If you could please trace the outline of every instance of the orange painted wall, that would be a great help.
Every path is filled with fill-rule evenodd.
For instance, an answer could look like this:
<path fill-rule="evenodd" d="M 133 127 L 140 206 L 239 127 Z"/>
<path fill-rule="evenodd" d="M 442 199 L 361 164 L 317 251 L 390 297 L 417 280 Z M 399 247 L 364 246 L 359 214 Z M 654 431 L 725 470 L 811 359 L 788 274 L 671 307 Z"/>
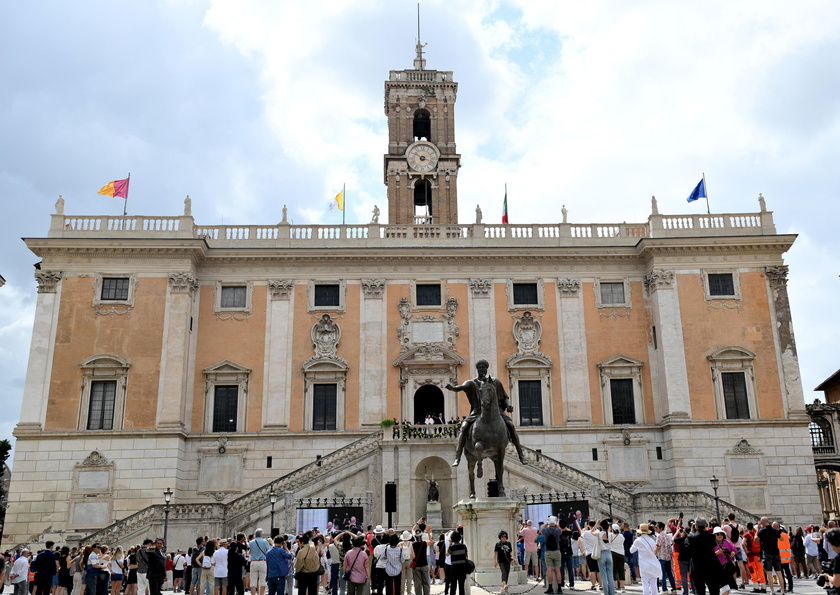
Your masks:
<path fill-rule="evenodd" d="M 167 279 L 142 277 L 137 280 L 134 298 L 134 306 L 129 315 L 95 315 L 93 306 L 94 281 L 92 277 L 65 277 L 62 281 L 61 298 L 45 426 L 45 430 L 75 430 L 78 424 L 81 393 L 81 374 L 79 363 L 90 356 L 102 353 L 118 355 L 130 362 L 123 427 L 127 429 L 150 429 L 156 426 L 156 406 L 148 406 L 157 403 L 161 346 L 163 342 L 164 309 L 160 305 L 166 299 Z"/>
<path fill-rule="evenodd" d="M 644 362 L 642 370 L 642 383 L 644 395 L 644 423 L 652 423 L 656 422 L 653 404 L 648 355 L 648 315 L 645 307 L 642 282 L 630 282 L 632 307 L 629 317 L 601 317 L 596 306 L 595 295 L 592 282 L 583 282 L 581 289 L 584 300 L 584 315 L 586 332 L 588 367 L 590 378 L 591 415 L 594 425 L 605 423 L 601 397 L 600 376 L 597 364 L 616 355 L 625 355 Z M 641 423 L 640 419 L 637 411 L 637 420 Z M 618 313 L 624 313 L 619 308 Z"/>
<path fill-rule="evenodd" d="M 466 362 L 458 371 L 458 381 L 461 385 L 468 379 L 475 376 L 474 362 L 469 361 L 470 346 L 471 335 L 470 337 L 469 321 L 470 313 L 468 307 L 469 303 L 468 296 L 469 289 L 467 283 L 453 284 L 448 284 L 449 297 L 457 298 L 459 306 L 455 319 L 459 327 L 459 336 L 456 340 L 457 351 Z M 463 392 L 453 393 L 458 403 L 458 410 L 460 415 L 468 415 L 470 408 L 468 400 Z M 496 371 L 490 370 L 491 375 L 496 376 Z M 449 392 L 444 388 L 444 394 L 448 396 Z M 482 321 L 477 321 L 480 325 Z"/>
<path fill-rule="evenodd" d="M 197 432 L 205 431 L 205 390 L 204 369 L 226 359 L 251 370 L 246 408 L 247 414 L 245 431 L 257 431 L 261 428 L 265 348 L 267 287 L 256 285 L 253 289 L 251 314 L 245 320 L 219 320 L 214 313 L 214 285 L 202 285 L 198 317 L 195 365 L 195 387 L 192 414 L 192 431 Z"/>
<path fill-rule="evenodd" d="M 508 311 L 507 304 L 508 304 L 507 283 L 494 283 L 493 287 L 495 306 L 496 351 L 496 361 L 491 361 L 490 375 L 500 378 L 506 391 L 511 394 L 507 364 L 507 359 L 510 354 L 517 352 L 516 342 L 512 332 L 514 313 L 521 315 L 525 310 L 521 310 L 514 312 Z M 469 413 L 469 405 L 465 403 L 466 409 L 465 415 Z M 518 404 L 514 403 L 515 415 L 518 410 Z"/>
<path fill-rule="evenodd" d="M 552 359 L 553 365 L 550 371 L 550 388 L 553 425 L 565 425 L 566 421 L 564 417 L 562 386 L 559 369 L 560 363 L 560 351 L 558 330 L 557 301 L 556 292 L 552 284 L 545 284 L 545 294 L 544 298 L 545 308 L 541 318 L 542 332 L 540 351 Z"/>
<path fill-rule="evenodd" d="M 770 307 L 764 274 L 760 272 L 740 273 L 741 302 L 739 308 L 710 308 L 704 297 L 703 279 L 701 274 L 684 274 L 677 277 L 689 386 L 691 397 L 692 419 L 714 419 L 718 417 L 716 410 L 708 356 L 713 351 L 724 346 L 737 346 L 745 348 L 756 354 L 754 365 L 756 396 L 759 418 L 784 417 L 770 313 Z M 751 416 L 755 416 L 756 412 L 751 411 Z"/>
<path fill-rule="evenodd" d="M 347 312 L 338 319 L 341 330 L 341 339 L 337 354 L 348 362 L 349 368 L 346 381 L 345 410 L 345 429 L 358 429 L 360 425 L 360 403 L 359 384 L 361 340 L 360 315 L 360 306 L 361 286 L 357 284 L 346 285 L 345 303 Z M 376 340 L 374 337 L 367 340 Z"/>

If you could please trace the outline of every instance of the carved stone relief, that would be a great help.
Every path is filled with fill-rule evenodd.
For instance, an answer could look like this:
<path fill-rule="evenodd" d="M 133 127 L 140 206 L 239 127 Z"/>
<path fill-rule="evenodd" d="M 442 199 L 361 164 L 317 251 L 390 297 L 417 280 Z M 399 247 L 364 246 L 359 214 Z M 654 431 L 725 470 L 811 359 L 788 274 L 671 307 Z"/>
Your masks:
<path fill-rule="evenodd" d="M 41 270 L 35 272 L 35 278 L 38 285 L 37 293 L 56 293 L 58 283 L 62 277 L 62 273 L 59 271 L 39 271 Z"/>
<path fill-rule="evenodd" d="M 287 301 L 290 299 L 294 286 L 294 281 L 286 279 L 284 280 L 268 280 L 268 287 L 271 299 L 274 300 L 283 300 Z"/>
<path fill-rule="evenodd" d="M 383 296 L 385 288 L 385 279 L 362 279 L 361 284 L 365 298 L 374 299 L 381 299 Z"/>
<path fill-rule="evenodd" d="M 664 289 L 673 288 L 675 276 L 673 271 L 657 269 L 649 271 L 645 276 L 644 283 L 649 292 L 652 293 L 659 289 Z"/>
<path fill-rule="evenodd" d="M 336 322 L 332 320 L 329 314 L 323 314 L 320 320 L 314 324 L 311 332 L 311 336 L 315 353 L 315 357 L 332 357 L 336 356 L 336 351 L 339 344 L 341 332 L 340 328 Z"/>
<path fill-rule="evenodd" d="M 560 290 L 561 297 L 574 297 L 579 294 L 581 286 L 581 281 L 578 279 L 564 278 L 566 279 L 557 279 L 557 285 L 559 292 Z"/>
<path fill-rule="evenodd" d="M 519 352 L 525 354 L 530 354 L 538 352 L 542 329 L 539 321 L 532 316 L 531 312 L 527 311 L 520 317 L 517 317 L 513 325 L 513 332 Z"/>
<path fill-rule="evenodd" d="M 492 287 L 492 281 L 489 279 L 471 279 L 469 283 L 473 298 L 489 298 Z"/>
<path fill-rule="evenodd" d="M 171 293 L 189 293 L 192 297 L 199 286 L 197 280 L 192 274 L 185 272 L 175 272 L 170 274 L 168 280 Z"/>
<path fill-rule="evenodd" d="M 765 272 L 770 283 L 771 287 L 781 287 L 786 286 L 787 282 L 788 270 L 789 270 L 788 266 L 783 265 L 779 266 L 770 266 L 765 268 Z"/>

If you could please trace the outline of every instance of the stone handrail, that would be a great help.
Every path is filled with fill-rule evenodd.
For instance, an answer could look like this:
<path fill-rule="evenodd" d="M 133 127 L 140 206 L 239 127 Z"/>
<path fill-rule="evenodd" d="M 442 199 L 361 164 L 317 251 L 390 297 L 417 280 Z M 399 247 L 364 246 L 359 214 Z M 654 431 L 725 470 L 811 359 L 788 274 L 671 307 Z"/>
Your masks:
<path fill-rule="evenodd" d="M 156 504 L 145 508 L 123 519 L 84 537 L 80 542 L 88 544 L 98 542 L 109 544 L 119 543 L 127 536 L 137 531 L 146 529 L 155 522 L 163 523 L 166 505 Z M 185 503 L 183 504 L 169 504 L 170 520 L 204 521 L 214 516 L 222 516 L 224 512 L 224 504 L 198 503 Z"/>
<path fill-rule="evenodd" d="M 250 514 L 256 510 L 268 506 L 270 492 L 280 493 L 299 490 L 307 484 L 318 480 L 320 474 L 357 460 L 369 452 L 378 450 L 381 440 L 382 432 L 377 430 L 349 444 L 262 486 L 226 504 L 227 518 L 228 523 L 236 524 L 234 520 Z M 312 473 L 317 469 L 319 473 Z"/>
<path fill-rule="evenodd" d="M 458 246 L 483 248 L 514 240 L 528 246 L 635 246 L 641 238 L 696 237 L 737 235 L 774 235 L 776 231 L 771 212 L 739 213 L 704 215 L 651 215 L 646 223 L 601 223 L 493 224 L 405 224 L 291 225 L 285 222 L 272 225 L 196 225 L 191 216 L 169 217 L 147 216 L 86 216 L 52 215 L 49 237 L 124 238 L 201 238 L 212 247 L 253 247 L 297 248 L 350 246 L 375 248 L 384 247 L 415 246 L 417 239 L 423 239 L 427 246 Z"/>
<path fill-rule="evenodd" d="M 717 516 L 714 496 L 705 492 L 695 491 L 688 492 L 643 492 L 635 495 L 635 509 L 640 512 L 647 510 L 671 510 L 675 518 L 679 512 L 693 511 L 704 514 L 708 517 Z M 718 503 L 722 517 L 731 512 L 735 513 L 737 521 L 741 523 L 758 521 L 760 517 L 725 500 L 719 498 Z"/>

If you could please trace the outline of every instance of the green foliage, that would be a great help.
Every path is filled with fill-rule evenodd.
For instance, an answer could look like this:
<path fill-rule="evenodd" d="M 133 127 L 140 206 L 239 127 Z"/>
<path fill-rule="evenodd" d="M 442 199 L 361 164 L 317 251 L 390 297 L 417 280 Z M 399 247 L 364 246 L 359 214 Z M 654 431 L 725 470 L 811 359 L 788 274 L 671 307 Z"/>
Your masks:
<path fill-rule="evenodd" d="M 392 419 L 385 419 L 380 422 L 380 426 L 384 428 L 387 428 L 392 426 L 396 424 L 395 423 Z"/>

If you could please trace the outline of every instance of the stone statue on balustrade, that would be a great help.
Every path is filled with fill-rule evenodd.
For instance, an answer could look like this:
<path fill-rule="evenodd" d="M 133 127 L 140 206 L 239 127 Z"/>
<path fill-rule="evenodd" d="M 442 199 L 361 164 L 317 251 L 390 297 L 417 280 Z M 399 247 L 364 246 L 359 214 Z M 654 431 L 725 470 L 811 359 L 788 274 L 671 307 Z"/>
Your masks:
<path fill-rule="evenodd" d="M 475 498 L 475 488 L 476 466 L 479 479 L 483 476 L 482 459 L 487 458 L 494 462 L 500 497 L 505 495 L 503 480 L 503 467 L 505 452 L 508 442 L 512 443 L 516 449 L 521 463 L 527 465 L 513 421 L 504 412 L 512 412 L 513 408 L 501 382 L 487 374 L 489 363 L 483 359 L 476 363 L 477 377 L 458 386 L 447 384 L 446 388 L 453 391 L 465 391 L 472 410 L 462 424 L 455 459 L 452 466 L 459 466 L 462 454 L 466 453 L 469 471 L 470 489 L 470 497 Z"/>

